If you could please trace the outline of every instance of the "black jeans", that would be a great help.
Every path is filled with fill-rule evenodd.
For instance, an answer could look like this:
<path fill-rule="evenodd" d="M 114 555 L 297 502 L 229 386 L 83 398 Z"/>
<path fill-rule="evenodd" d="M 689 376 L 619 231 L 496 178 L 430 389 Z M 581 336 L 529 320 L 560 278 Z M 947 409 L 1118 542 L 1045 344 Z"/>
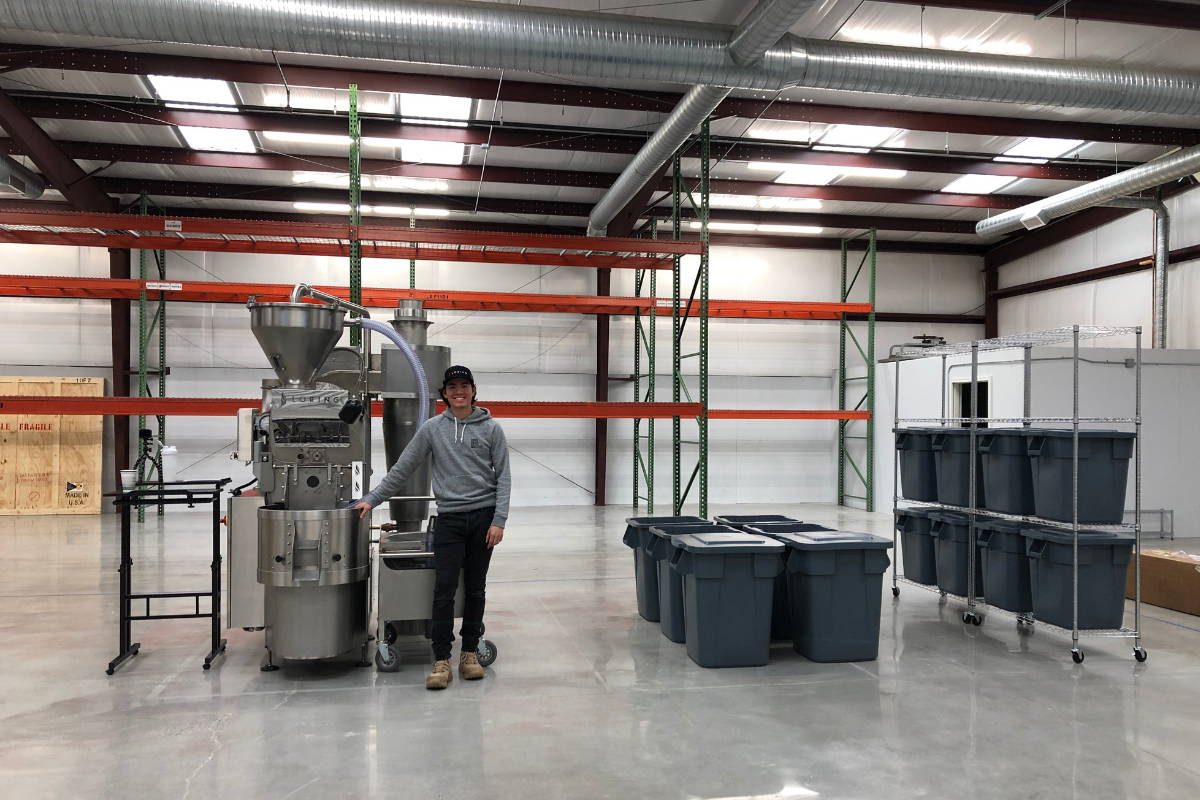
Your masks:
<path fill-rule="evenodd" d="M 438 514 L 433 535 L 434 562 L 436 573 L 431 626 L 432 647 L 435 661 L 450 659 L 453 640 L 454 601 L 461 571 L 464 589 L 464 607 L 461 631 L 462 651 L 477 651 L 479 641 L 484 632 L 485 586 L 492 549 L 487 547 L 486 536 L 495 512 L 494 507 L 463 512 Z"/>

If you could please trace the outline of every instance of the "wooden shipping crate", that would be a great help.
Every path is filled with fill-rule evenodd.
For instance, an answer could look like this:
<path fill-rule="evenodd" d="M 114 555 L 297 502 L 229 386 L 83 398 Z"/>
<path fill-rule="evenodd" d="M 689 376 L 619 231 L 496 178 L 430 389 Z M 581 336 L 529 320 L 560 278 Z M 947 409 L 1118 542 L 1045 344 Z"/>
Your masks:
<path fill-rule="evenodd" d="M 103 416 L 45 415 L 0 415 L 0 515 L 100 514 L 103 423 Z M 102 396 L 104 392 L 103 378 L 0 377 L 0 395 L 39 396 Z"/>

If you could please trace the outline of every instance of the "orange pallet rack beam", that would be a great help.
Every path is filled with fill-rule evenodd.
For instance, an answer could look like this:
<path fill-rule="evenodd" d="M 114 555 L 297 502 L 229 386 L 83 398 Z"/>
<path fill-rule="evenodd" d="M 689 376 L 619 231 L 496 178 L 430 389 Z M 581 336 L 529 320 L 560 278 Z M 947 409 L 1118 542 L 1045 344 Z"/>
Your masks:
<path fill-rule="evenodd" d="M 161 293 L 169 300 L 182 302 L 245 303 L 251 296 L 266 301 L 286 300 L 292 287 L 288 284 L 242 283 L 203 281 L 172 281 L 44 276 L 0 275 L 0 296 L 50 298 L 111 299 L 138 299 L 140 292 Z M 430 309 L 627 315 L 656 308 L 665 315 L 671 310 L 669 300 L 664 306 L 662 298 L 432 290 L 363 287 L 363 304 L 373 308 L 393 308 L 402 299 L 419 299 Z M 847 313 L 868 313 L 871 304 L 858 303 L 723 300 L 709 300 L 710 317 L 734 318 L 834 320 Z M 318 286 L 322 290 L 343 298 L 349 298 L 348 288 L 343 286 Z M 699 315 L 698 305 L 694 305 L 687 314 Z"/>
<path fill-rule="evenodd" d="M 352 227 L 348 224 L 282 221 L 267 221 L 33 210 L 0 209 L 0 242 L 157 250 L 348 256 Z M 357 227 L 363 257 L 602 268 L 671 269 L 673 255 L 700 254 L 702 244 L 683 241 L 449 230 L 365 225 Z"/>
<path fill-rule="evenodd" d="M 180 398 L 0 396 L 0 415 L 28 414 L 32 415 L 135 416 L 234 416 L 242 408 L 260 408 L 261 400 L 254 398 Z M 695 417 L 701 413 L 700 403 L 566 402 L 540 402 L 494 401 L 484 404 L 497 418 L 548 418 L 613 419 Z M 382 416 L 382 402 L 375 401 L 372 410 L 374 416 Z M 439 402 L 439 411 L 445 407 Z"/>
<path fill-rule="evenodd" d="M 262 401 L 253 398 L 56 397 L 4 396 L 0 398 L 0 415 L 30 415 L 193 416 L 234 416 L 242 408 L 259 408 Z M 548 402 L 492 401 L 484 405 L 498 418 L 647 419 L 665 419 L 677 416 L 691 418 L 701 414 L 700 403 L 644 402 Z M 709 409 L 708 418 L 715 420 L 814 420 L 869 419 L 869 411 L 748 409 Z M 374 416 L 382 416 L 382 402 L 375 401 L 372 410 Z M 446 407 L 438 402 L 438 412 Z"/>

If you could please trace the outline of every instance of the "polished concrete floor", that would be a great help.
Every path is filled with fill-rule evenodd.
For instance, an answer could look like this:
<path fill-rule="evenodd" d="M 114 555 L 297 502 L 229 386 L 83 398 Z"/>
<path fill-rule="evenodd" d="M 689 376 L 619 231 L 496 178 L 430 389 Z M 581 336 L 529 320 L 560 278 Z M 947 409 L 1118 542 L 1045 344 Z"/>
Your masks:
<path fill-rule="evenodd" d="M 0 796 L 15 798 L 682 798 L 1089 798 L 1199 798 L 1200 619 L 1146 608 L 1147 664 L 1135 664 L 1126 640 L 1089 639 L 1085 664 L 1071 663 L 1068 636 L 1047 629 L 1020 635 L 1011 619 L 996 615 L 977 628 L 961 624 L 956 608 L 928 592 L 905 586 L 897 601 L 885 592 L 878 662 L 816 665 L 777 645 L 767 668 L 702 670 L 636 614 L 630 553 L 621 543 L 623 507 L 518 509 L 493 565 L 487 626 L 500 654 L 486 680 L 431 694 L 423 688 L 427 649 L 415 640 L 405 647 L 403 670 L 391 675 L 341 664 L 260 673 L 261 635 L 231 630 L 227 656 L 209 673 L 199 667 L 207 646 L 205 621 L 137 622 L 141 654 L 110 678 L 103 669 L 116 650 L 116 527 L 112 518 L 0 518 Z M 206 516 L 175 513 L 162 526 L 152 515 L 135 544 L 137 587 L 146 590 L 187 589 L 206 585 Z M 839 527 L 887 533 L 889 518 L 817 505 L 768 509 Z M 765 510 L 724 506 L 716 513 Z"/>

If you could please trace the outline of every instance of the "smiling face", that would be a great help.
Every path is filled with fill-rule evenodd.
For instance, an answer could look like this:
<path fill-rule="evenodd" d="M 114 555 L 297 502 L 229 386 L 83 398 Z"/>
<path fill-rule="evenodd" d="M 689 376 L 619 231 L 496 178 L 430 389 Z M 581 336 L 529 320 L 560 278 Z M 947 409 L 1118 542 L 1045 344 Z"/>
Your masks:
<path fill-rule="evenodd" d="M 453 379 L 445 385 L 443 392 L 446 402 L 452 410 L 470 409 L 476 393 L 475 389 L 469 381 L 462 379 Z"/>

